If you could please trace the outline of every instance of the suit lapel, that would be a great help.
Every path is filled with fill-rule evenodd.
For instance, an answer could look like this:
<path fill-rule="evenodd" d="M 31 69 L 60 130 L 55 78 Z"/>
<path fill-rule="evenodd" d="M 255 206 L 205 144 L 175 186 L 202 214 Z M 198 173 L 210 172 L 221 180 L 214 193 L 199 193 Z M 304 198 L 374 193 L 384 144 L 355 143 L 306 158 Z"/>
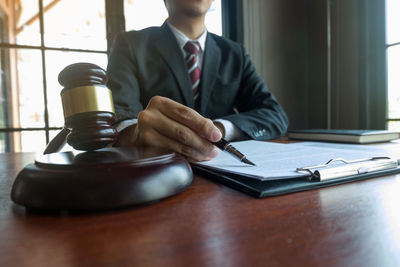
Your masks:
<path fill-rule="evenodd" d="M 156 48 L 167 64 L 174 75 L 176 79 L 183 98 L 184 104 L 192 108 L 194 107 L 193 93 L 191 89 L 191 84 L 187 73 L 187 69 L 182 53 L 178 44 L 175 37 L 168 27 L 167 23 L 164 23 L 160 28 L 160 34 L 156 36 L 153 43 Z"/>
<path fill-rule="evenodd" d="M 219 49 L 210 34 L 207 35 L 206 45 L 205 52 L 202 65 L 202 69 L 200 87 L 200 113 L 205 115 L 205 112 L 210 94 L 212 90 L 220 64 L 221 59 L 220 56 Z"/>

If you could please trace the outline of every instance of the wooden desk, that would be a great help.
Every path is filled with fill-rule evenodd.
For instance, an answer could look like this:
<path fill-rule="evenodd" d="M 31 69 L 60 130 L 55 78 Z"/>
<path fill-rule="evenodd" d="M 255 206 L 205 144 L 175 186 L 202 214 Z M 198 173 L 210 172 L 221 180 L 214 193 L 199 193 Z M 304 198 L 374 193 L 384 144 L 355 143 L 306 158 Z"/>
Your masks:
<path fill-rule="evenodd" d="M 400 266 L 400 175 L 395 175 L 316 190 L 263 199 L 255 199 L 226 187 L 198 177 L 190 188 L 179 195 L 151 205 L 103 213 L 67 215 L 28 213 L 23 207 L 15 205 L 9 199 L 10 188 L 17 173 L 24 165 L 33 161 L 33 154 L 0 154 L 0 266 L 194 266 Z"/>

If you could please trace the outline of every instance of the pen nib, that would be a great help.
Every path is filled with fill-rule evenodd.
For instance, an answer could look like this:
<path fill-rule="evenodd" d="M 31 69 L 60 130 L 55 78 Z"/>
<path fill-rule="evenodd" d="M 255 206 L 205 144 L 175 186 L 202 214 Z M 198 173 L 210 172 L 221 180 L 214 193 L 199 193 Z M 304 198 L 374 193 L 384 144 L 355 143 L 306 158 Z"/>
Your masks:
<path fill-rule="evenodd" d="M 255 166 L 257 165 L 255 164 L 247 159 L 248 158 L 243 158 L 242 161 L 243 162 L 250 165 Z"/>

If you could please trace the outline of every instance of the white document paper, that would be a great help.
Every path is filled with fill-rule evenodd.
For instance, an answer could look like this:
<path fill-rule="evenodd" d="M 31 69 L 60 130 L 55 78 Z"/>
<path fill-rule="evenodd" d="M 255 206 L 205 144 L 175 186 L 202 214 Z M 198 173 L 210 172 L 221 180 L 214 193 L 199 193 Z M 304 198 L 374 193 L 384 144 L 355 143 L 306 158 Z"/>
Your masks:
<path fill-rule="evenodd" d="M 217 157 L 209 161 L 196 163 L 195 164 L 220 171 L 244 175 L 247 177 L 262 180 L 274 180 L 310 176 L 306 173 L 300 173 L 296 171 L 297 168 L 313 166 L 327 163 L 329 160 L 339 158 L 347 160 L 365 159 L 374 157 L 395 156 L 391 150 L 379 147 L 368 145 L 354 145 L 314 142 L 302 142 L 285 144 L 250 140 L 252 141 L 233 142 L 232 145 L 247 157 L 250 161 L 254 162 L 257 166 L 252 166 L 241 162 L 226 152 L 221 151 Z"/>

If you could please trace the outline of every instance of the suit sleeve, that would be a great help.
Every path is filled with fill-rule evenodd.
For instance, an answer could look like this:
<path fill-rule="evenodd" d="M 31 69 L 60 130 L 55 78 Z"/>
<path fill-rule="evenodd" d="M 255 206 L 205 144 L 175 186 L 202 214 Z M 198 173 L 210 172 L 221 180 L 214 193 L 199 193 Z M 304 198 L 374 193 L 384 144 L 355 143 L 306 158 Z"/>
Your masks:
<path fill-rule="evenodd" d="M 274 96 L 267 88 L 261 78 L 257 73 L 256 70 L 249 57 L 245 52 L 244 48 L 242 46 L 243 65 L 243 69 L 239 92 L 235 102 L 235 106 L 239 113 L 227 116 L 222 118 L 229 120 L 252 139 L 259 140 L 265 140 L 272 139 L 283 136 L 286 133 L 288 125 L 288 119 L 283 109 Z"/>
<path fill-rule="evenodd" d="M 140 94 L 139 83 L 137 77 L 137 65 L 135 62 L 135 58 L 131 50 L 131 47 L 124 33 L 122 33 L 117 35 L 112 47 L 108 62 L 107 71 L 107 85 L 110 89 L 112 91 L 115 109 L 117 117 L 117 122 L 127 119 L 137 118 L 138 113 L 144 108 L 140 102 Z"/>

